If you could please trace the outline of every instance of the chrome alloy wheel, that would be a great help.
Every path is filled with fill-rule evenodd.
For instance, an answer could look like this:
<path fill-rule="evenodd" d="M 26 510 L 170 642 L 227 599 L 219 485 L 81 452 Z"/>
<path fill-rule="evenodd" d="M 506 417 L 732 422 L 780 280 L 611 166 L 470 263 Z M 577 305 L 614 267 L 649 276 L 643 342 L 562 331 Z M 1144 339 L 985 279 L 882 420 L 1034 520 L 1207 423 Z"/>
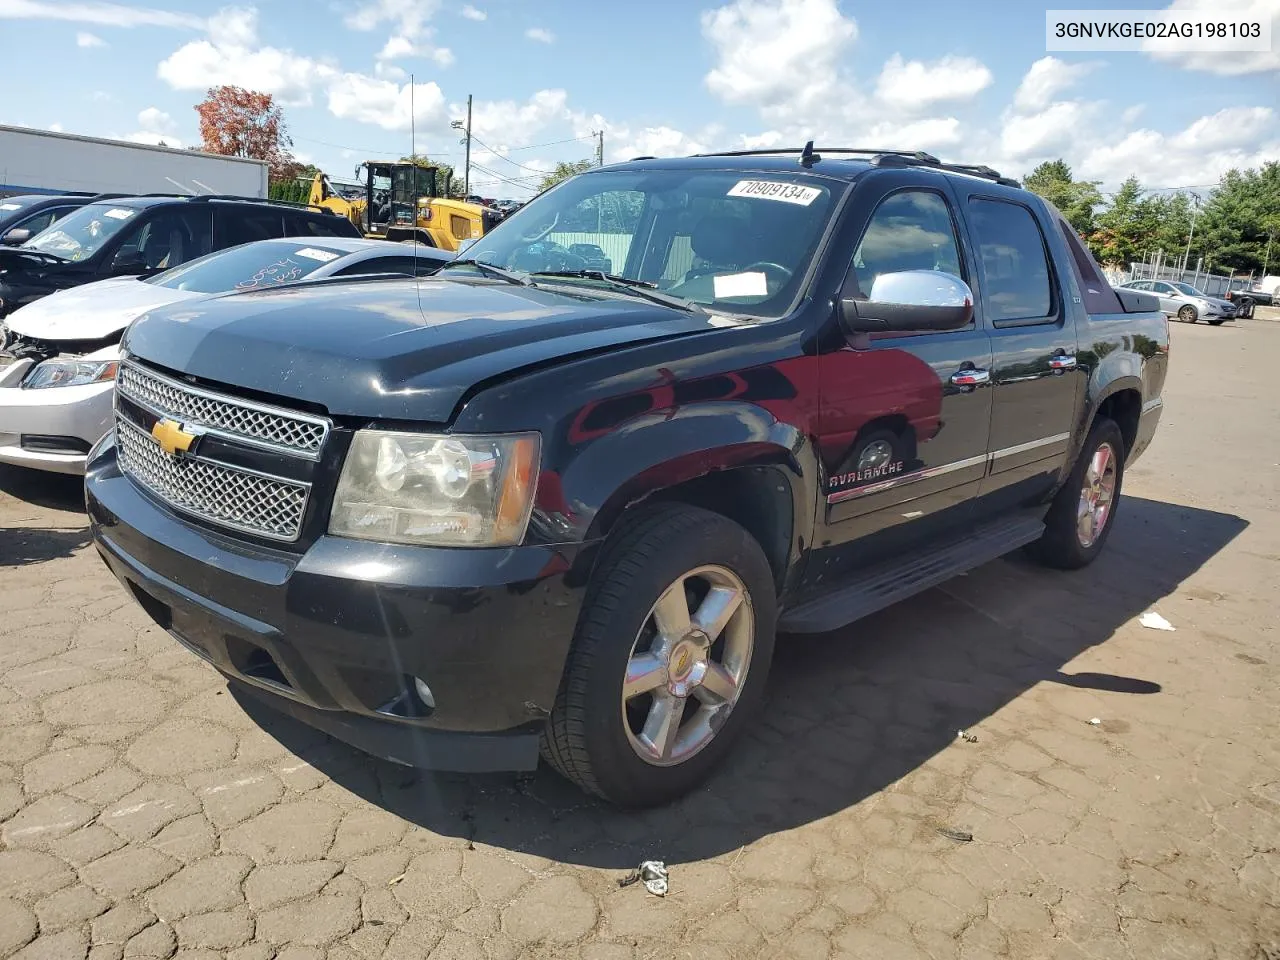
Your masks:
<path fill-rule="evenodd" d="M 751 662 L 754 642 L 754 616 L 750 596 L 741 578 L 725 567 L 708 564 L 686 572 L 665 590 L 651 608 L 633 644 L 620 696 L 623 721 L 631 747 L 642 760 L 656 766 L 674 766 L 692 757 L 712 741 L 740 697 Z"/>
<path fill-rule="evenodd" d="M 1081 546 L 1087 549 L 1095 543 L 1105 529 L 1113 507 L 1117 476 L 1115 452 L 1110 443 L 1102 443 L 1094 453 L 1084 475 L 1077 515 L 1077 535 Z"/>
<path fill-rule="evenodd" d="M 857 466 L 858 471 L 874 470 L 887 464 L 892 459 L 893 451 L 892 445 L 887 440 L 878 440 L 871 443 L 861 452 Z"/>

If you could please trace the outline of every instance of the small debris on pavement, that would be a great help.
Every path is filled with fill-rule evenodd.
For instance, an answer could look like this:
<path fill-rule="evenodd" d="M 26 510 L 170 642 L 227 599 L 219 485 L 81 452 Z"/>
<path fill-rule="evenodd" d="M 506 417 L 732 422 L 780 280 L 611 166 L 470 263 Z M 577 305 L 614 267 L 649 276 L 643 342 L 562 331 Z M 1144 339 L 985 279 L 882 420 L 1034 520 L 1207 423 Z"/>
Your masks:
<path fill-rule="evenodd" d="M 1099 725 L 1102 723 L 1101 719 L 1097 717 L 1092 717 L 1087 722 L 1091 725 Z"/>
<path fill-rule="evenodd" d="M 970 743 L 977 743 L 978 739 L 977 735 L 960 728 L 957 732 L 957 738 Z"/>
<path fill-rule="evenodd" d="M 399 883 L 405 879 L 406 875 L 407 874 L 403 873 L 393 878 L 388 882 L 388 887 Z"/>
<path fill-rule="evenodd" d="M 944 827 L 940 827 L 937 832 L 946 838 L 961 842 L 972 842 L 974 838 L 972 832 Z"/>
<path fill-rule="evenodd" d="M 1151 629 L 1172 632 L 1175 630 L 1171 623 L 1156 611 L 1152 610 L 1145 613 L 1140 617 L 1139 622 L 1141 626 Z"/>
<path fill-rule="evenodd" d="M 656 896 L 663 897 L 667 894 L 669 887 L 669 878 L 668 871 L 663 861 L 642 861 L 636 869 L 617 881 L 619 887 L 626 887 L 642 881 L 648 892 Z"/>

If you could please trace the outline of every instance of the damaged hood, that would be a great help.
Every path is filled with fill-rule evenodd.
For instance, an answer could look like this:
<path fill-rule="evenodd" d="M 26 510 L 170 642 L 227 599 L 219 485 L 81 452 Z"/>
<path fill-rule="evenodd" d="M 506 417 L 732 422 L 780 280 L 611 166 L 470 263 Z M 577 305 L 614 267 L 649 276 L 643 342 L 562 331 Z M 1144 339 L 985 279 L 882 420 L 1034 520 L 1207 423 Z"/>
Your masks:
<path fill-rule="evenodd" d="M 159 286 L 141 281 L 134 277 L 118 277 L 91 283 L 53 293 L 19 309 L 6 318 L 6 323 L 14 333 L 38 339 L 53 341 L 69 340 L 82 341 L 103 339 L 126 328 L 136 318 L 152 309 L 204 295 Z"/>
<path fill-rule="evenodd" d="M 125 352 L 171 371 L 238 388 L 316 405 L 337 416 L 447 423 L 470 388 L 522 368 L 560 361 L 583 353 L 713 330 L 713 318 L 630 299 L 599 296 L 594 290 L 535 287 L 454 280 L 405 280 L 303 284 L 288 289 L 228 295 L 148 312 L 127 330 Z"/>

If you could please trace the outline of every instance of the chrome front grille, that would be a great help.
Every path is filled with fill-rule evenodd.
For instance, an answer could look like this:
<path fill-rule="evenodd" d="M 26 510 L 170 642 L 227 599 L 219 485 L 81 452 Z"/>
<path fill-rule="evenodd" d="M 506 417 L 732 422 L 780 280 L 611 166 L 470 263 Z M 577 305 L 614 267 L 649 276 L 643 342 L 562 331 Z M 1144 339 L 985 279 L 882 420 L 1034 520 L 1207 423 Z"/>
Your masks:
<path fill-rule="evenodd" d="M 212 522 L 269 538 L 292 541 L 299 536 L 309 493 L 309 485 L 255 473 L 215 462 L 186 456 L 176 457 L 165 453 L 151 436 L 124 417 L 117 416 L 117 457 L 121 470 L 137 483 L 167 503 Z"/>
<path fill-rule="evenodd" d="M 205 432 L 218 433 L 259 446 L 318 459 L 329 429 L 328 420 L 213 393 L 172 380 L 126 361 L 120 367 L 117 382 L 118 391 L 158 415 L 201 427 Z"/>

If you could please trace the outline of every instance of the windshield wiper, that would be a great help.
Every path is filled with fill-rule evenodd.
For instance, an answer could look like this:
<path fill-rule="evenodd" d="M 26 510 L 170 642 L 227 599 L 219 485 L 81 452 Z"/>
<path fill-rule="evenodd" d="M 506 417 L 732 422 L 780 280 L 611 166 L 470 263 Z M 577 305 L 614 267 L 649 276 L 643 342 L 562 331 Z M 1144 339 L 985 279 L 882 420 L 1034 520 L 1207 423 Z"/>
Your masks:
<path fill-rule="evenodd" d="M 513 284 L 524 286 L 537 286 L 528 277 L 484 262 L 474 258 L 466 258 L 450 261 L 437 270 L 437 274 L 456 266 L 472 266 L 485 275 L 497 278 Z"/>
<path fill-rule="evenodd" d="M 560 271 L 535 271 L 530 276 L 589 279 L 605 283 L 613 288 L 655 303 L 693 313 L 707 313 L 702 306 L 692 301 L 676 296 L 658 291 L 655 283 L 607 273 L 596 270 L 564 270 Z"/>

